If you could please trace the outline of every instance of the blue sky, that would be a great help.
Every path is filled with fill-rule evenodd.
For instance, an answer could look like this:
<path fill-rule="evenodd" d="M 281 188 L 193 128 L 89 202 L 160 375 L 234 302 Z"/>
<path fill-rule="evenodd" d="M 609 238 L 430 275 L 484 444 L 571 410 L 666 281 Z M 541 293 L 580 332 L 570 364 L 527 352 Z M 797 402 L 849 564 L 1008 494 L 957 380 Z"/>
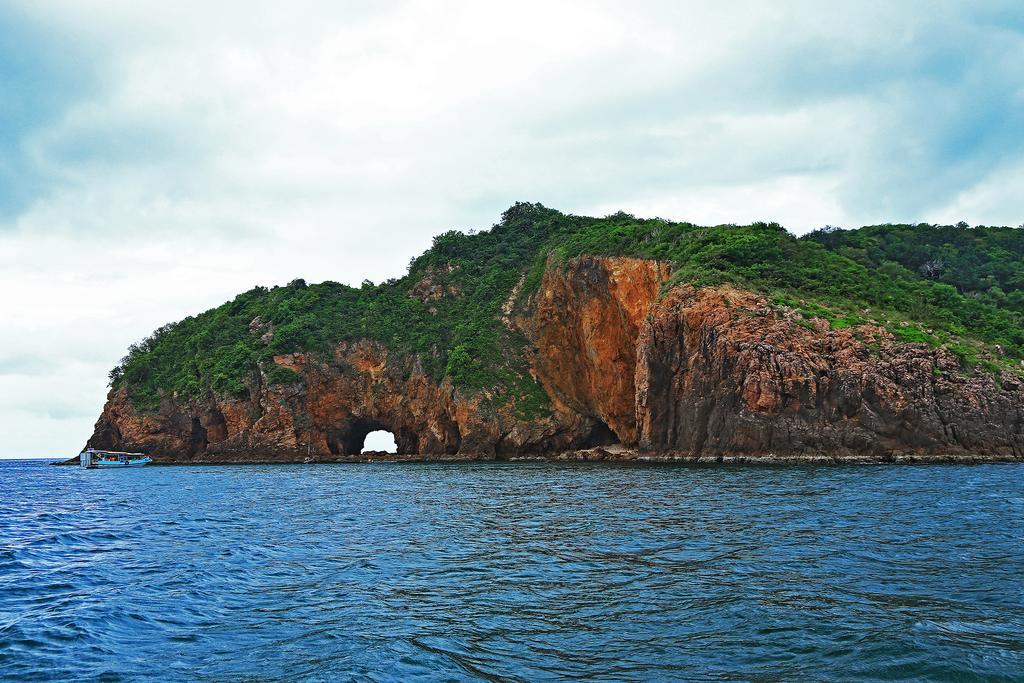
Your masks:
<path fill-rule="evenodd" d="M 0 342 L 0 423 L 11 455 L 66 455 L 83 445 L 104 399 L 106 373 L 131 343 L 163 323 L 206 309 L 256 284 L 276 285 L 297 277 L 355 283 L 397 276 L 437 233 L 452 228 L 484 228 L 515 200 L 531 200 L 576 213 L 607 214 L 618 210 L 707 223 L 777 220 L 798 233 L 827 223 L 851 226 L 890 221 L 1024 223 L 1024 5 L 1018 2 L 562 2 L 215 3 L 57 2 L 0 2 L 0 283 L 5 334 Z"/>

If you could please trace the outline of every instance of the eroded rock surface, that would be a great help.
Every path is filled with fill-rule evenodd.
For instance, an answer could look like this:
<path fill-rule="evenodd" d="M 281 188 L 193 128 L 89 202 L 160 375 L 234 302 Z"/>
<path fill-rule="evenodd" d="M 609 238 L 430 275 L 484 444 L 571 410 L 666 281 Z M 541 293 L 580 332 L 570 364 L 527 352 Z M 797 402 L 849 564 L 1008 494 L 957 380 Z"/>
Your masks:
<path fill-rule="evenodd" d="M 698 290 L 680 286 L 659 302 L 638 336 L 637 395 L 638 447 L 647 450 L 677 450 L 695 454 L 808 454 L 817 453 L 879 455 L 890 453 L 988 453 L 1019 456 L 1024 452 L 1024 398 L 1016 378 L 964 372 L 953 353 L 921 344 L 897 344 L 884 330 L 868 326 L 831 331 L 826 324 L 810 330 L 772 311 L 762 297 L 728 288 Z"/>

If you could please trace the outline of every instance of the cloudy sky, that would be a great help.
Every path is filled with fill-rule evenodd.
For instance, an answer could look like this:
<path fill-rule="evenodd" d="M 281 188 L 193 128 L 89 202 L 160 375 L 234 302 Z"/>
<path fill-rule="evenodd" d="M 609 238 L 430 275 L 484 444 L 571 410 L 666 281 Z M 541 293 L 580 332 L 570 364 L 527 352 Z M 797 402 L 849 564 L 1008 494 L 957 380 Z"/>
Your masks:
<path fill-rule="evenodd" d="M 568 212 L 604 215 L 618 210 L 709 223 L 778 220 L 797 233 L 828 223 L 850 227 L 884 221 L 967 222 L 1018 225 L 1024 216 L 1024 4 L 1010 2 L 681 2 L 337 2 L 0 1 L 0 423 L 7 456 L 68 456 L 82 446 L 103 403 L 107 372 L 130 344 L 163 323 L 216 305 L 257 284 L 282 284 L 295 277 L 353 283 L 397 276 L 435 233 L 452 228 L 486 228 L 515 200 L 537 201 Z"/>

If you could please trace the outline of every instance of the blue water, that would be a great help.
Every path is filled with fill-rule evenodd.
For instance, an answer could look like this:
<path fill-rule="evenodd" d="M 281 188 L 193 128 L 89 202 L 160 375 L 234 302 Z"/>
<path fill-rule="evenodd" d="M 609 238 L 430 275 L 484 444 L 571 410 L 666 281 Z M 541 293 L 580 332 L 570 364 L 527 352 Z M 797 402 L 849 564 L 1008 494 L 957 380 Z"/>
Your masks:
<path fill-rule="evenodd" d="M 115 680 L 537 680 L 584 677 L 600 680 L 1024 680 L 1024 466 L 694 467 L 542 464 L 401 464 L 293 466 L 171 467 L 90 471 L 26 461 L 0 461 L 0 679 Z"/>

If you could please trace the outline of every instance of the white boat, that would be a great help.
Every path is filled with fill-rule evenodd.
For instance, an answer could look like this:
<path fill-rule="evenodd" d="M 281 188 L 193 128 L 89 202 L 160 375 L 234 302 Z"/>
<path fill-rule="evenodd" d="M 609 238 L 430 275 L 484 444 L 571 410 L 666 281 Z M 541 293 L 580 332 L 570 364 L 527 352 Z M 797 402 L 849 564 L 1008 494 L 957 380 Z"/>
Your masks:
<path fill-rule="evenodd" d="M 80 454 L 80 465 L 84 468 L 140 467 L 152 462 L 152 458 L 142 453 L 131 453 L 99 450 L 88 448 Z"/>

